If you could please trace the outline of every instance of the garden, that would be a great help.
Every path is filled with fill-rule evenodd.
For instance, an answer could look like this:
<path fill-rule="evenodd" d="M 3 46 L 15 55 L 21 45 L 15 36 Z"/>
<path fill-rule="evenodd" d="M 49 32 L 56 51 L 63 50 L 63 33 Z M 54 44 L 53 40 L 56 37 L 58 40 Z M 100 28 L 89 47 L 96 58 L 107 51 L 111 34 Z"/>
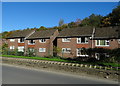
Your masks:
<path fill-rule="evenodd" d="M 94 65 L 104 66 L 115 67 L 120 67 L 120 48 L 109 50 L 111 49 L 96 48 L 94 48 L 84 49 L 84 53 L 86 53 L 90 56 L 88 57 L 80 57 L 68 58 L 57 56 L 52 56 L 48 55 L 50 56 L 40 57 L 36 56 L 35 52 L 36 53 L 35 49 L 34 51 L 32 51 L 28 49 L 26 54 L 25 56 L 24 52 L 18 52 L 18 50 L 16 49 L 13 51 L 7 50 L 9 49 L 5 47 L 8 45 L 4 45 L 6 46 L 2 48 L 2 57 L 6 57 L 17 58 L 34 59 L 39 60 L 56 61 L 60 62 L 75 63 L 83 64 Z M 97 52 L 97 56 L 96 54 Z"/>

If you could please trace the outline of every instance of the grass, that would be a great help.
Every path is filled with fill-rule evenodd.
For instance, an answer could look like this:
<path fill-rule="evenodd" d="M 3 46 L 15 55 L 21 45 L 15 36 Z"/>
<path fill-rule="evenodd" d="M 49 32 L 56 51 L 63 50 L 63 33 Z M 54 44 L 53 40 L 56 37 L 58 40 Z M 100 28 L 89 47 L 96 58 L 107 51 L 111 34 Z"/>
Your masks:
<path fill-rule="evenodd" d="M 22 56 L 8 55 L 2 55 L 2 57 L 6 57 L 19 58 L 32 59 L 41 60 L 52 61 L 65 62 L 78 63 L 83 64 L 96 65 L 110 66 L 115 67 L 120 67 L 120 62 L 119 64 L 117 63 L 112 63 L 98 62 L 84 62 L 76 61 L 66 60 L 56 57 L 52 58 L 38 57 L 34 57 Z"/>
<path fill-rule="evenodd" d="M 34 57 L 22 56 L 9 55 L 2 55 L 2 57 L 8 57 L 19 58 L 32 59 L 41 60 L 54 61 L 65 62 L 67 61 L 59 58 L 50 58 L 38 57 Z"/>
<path fill-rule="evenodd" d="M 102 63 L 103 65 L 115 67 L 120 67 L 120 64 L 118 63 Z"/>

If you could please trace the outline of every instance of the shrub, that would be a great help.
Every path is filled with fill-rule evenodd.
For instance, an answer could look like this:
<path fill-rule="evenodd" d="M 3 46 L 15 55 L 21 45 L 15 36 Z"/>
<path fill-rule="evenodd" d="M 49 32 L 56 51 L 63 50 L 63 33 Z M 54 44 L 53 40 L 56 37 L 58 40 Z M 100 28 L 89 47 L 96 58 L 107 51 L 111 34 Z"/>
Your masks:
<path fill-rule="evenodd" d="M 26 52 L 26 56 L 33 57 L 31 56 L 36 56 L 36 50 L 33 48 L 28 48 L 28 50 Z"/>

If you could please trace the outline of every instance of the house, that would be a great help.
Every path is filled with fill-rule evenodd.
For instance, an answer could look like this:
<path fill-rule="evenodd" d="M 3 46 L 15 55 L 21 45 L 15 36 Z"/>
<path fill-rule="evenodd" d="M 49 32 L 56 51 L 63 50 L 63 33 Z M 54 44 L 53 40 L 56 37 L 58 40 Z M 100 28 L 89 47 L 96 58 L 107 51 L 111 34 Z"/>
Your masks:
<path fill-rule="evenodd" d="M 96 48 L 100 48 L 109 49 L 113 49 L 120 48 L 120 27 L 105 27 L 101 28 L 97 28 L 96 27 L 95 32 L 96 33 L 92 34 L 92 39 L 91 37 L 92 43 L 93 46 L 91 47 Z M 109 53 L 107 53 L 103 51 L 102 53 L 97 53 L 99 52 L 95 53 L 95 58 L 99 60 L 101 56 L 102 57 L 109 57 Z"/>
<path fill-rule="evenodd" d="M 63 57 L 68 57 L 72 58 L 77 57 L 88 57 L 87 52 L 86 54 L 85 49 L 90 48 L 100 48 L 111 49 L 120 48 L 120 27 L 104 27 L 100 28 L 86 27 L 78 27 L 76 28 L 68 28 L 64 29 L 59 33 L 57 29 L 43 30 L 38 31 L 32 30 L 27 30 L 17 31 L 11 34 L 7 39 L 8 46 L 9 50 L 13 50 L 18 49 L 19 52 L 24 52 L 25 55 L 30 51 L 34 52 L 34 55 L 42 57 L 49 56 L 53 56 L 54 52 L 54 51 L 53 47 L 55 46 L 61 50 L 61 52 L 58 52 L 57 55 Z"/>
<path fill-rule="evenodd" d="M 71 28 L 63 29 L 60 33 L 57 38 L 57 47 L 61 49 L 61 53 L 58 53 L 58 56 L 65 57 L 77 57 L 81 56 L 82 57 L 86 57 L 88 56 L 84 51 L 83 49 L 86 48 L 90 48 L 92 46 L 90 38 L 91 37 L 93 32 L 93 28 L 91 27 L 80 27 L 76 28 Z"/>
<path fill-rule="evenodd" d="M 59 35 L 57 34 L 59 34 L 57 29 L 53 29 L 51 30 L 43 30 L 37 31 L 31 35 L 26 39 L 27 41 L 26 49 L 29 49 L 31 51 L 35 51 L 36 56 L 42 56 L 40 57 L 50 56 L 48 55 L 53 56 L 53 47 L 55 38 Z"/>
<path fill-rule="evenodd" d="M 97 28 L 95 29 L 95 33 L 93 39 L 94 40 L 93 45 L 94 45 L 93 48 L 102 48 L 111 49 L 120 48 L 120 27 L 104 27 L 102 28 Z"/>
<path fill-rule="evenodd" d="M 65 57 L 86 57 L 88 56 L 84 50 L 86 48 L 100 48 L 111 49 L 120 48 L 120 27 L 105 27 L 101 28 L 85 27 L 79 27 L 77 28 L 68 29 L 63 29 L 60 33 L 57 38 L 57 47 L 58 47 L 61 49 L 61 53 L 58 53 L 58 56 Z"/>
<path fill-rule="evenodd" d="M 18 31 L 14 32 L 8 37 L 6 38 L 8 43 L 8 48 L 10 51 L 13 50 L 18 49 L 19 52 L 24 52 L 25 51 L 26 43 L 26 39 L 25 41 L 26 37 L 28 37 L 36 31 L 32 30 L 21 30 L 23 31 Z"/>

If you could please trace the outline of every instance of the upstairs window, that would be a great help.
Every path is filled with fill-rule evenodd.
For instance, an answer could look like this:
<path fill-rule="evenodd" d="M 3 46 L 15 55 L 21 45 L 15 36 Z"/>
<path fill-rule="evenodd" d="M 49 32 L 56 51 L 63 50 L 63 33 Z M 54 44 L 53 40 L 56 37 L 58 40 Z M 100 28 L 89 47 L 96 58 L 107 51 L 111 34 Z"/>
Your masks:
<path fill-rule="evenodd" d="M 24 43 L 24 38 L 20 38 L 19 40 L 18 38 L 18 43 Z"/>
<path fill-rule="evenodd" d="M 70 42 L 71 38 L 62 38 L 62 42 Z"/>
<path fill-rule="evenodd" d="M 14 39 L 10 39 L 10 42 L 14 42 L 16 40 Z"/>
<path fill-rule="evenodd" d="M 77 38 L 77 43 L 88 43 L 88 37 L 79 37 L 81 38 Z"/>
<path fill-rule="evenodd" d="M 62 53 L 70 53 L 71 52 L 71 48 L 62 48 Z"/>
<path fill-rule="evenodd" d="M 28 44 L 35 44 L 35 40 L 29 40 Z"/>
<path fill-rule="evenodd" d="M 45 43 L 46 41 L 46 39 L 40 39 L 39 42 L 41 43 Z"/>
<path fill-rule="evenodd" d="M 109 46 L 109 40 L 96 40 L 96 46 Z"/>
<path fill-rule="evenodd" d="M 120 39 L 118 39 L 118 43 L 120 44 Z"/>

